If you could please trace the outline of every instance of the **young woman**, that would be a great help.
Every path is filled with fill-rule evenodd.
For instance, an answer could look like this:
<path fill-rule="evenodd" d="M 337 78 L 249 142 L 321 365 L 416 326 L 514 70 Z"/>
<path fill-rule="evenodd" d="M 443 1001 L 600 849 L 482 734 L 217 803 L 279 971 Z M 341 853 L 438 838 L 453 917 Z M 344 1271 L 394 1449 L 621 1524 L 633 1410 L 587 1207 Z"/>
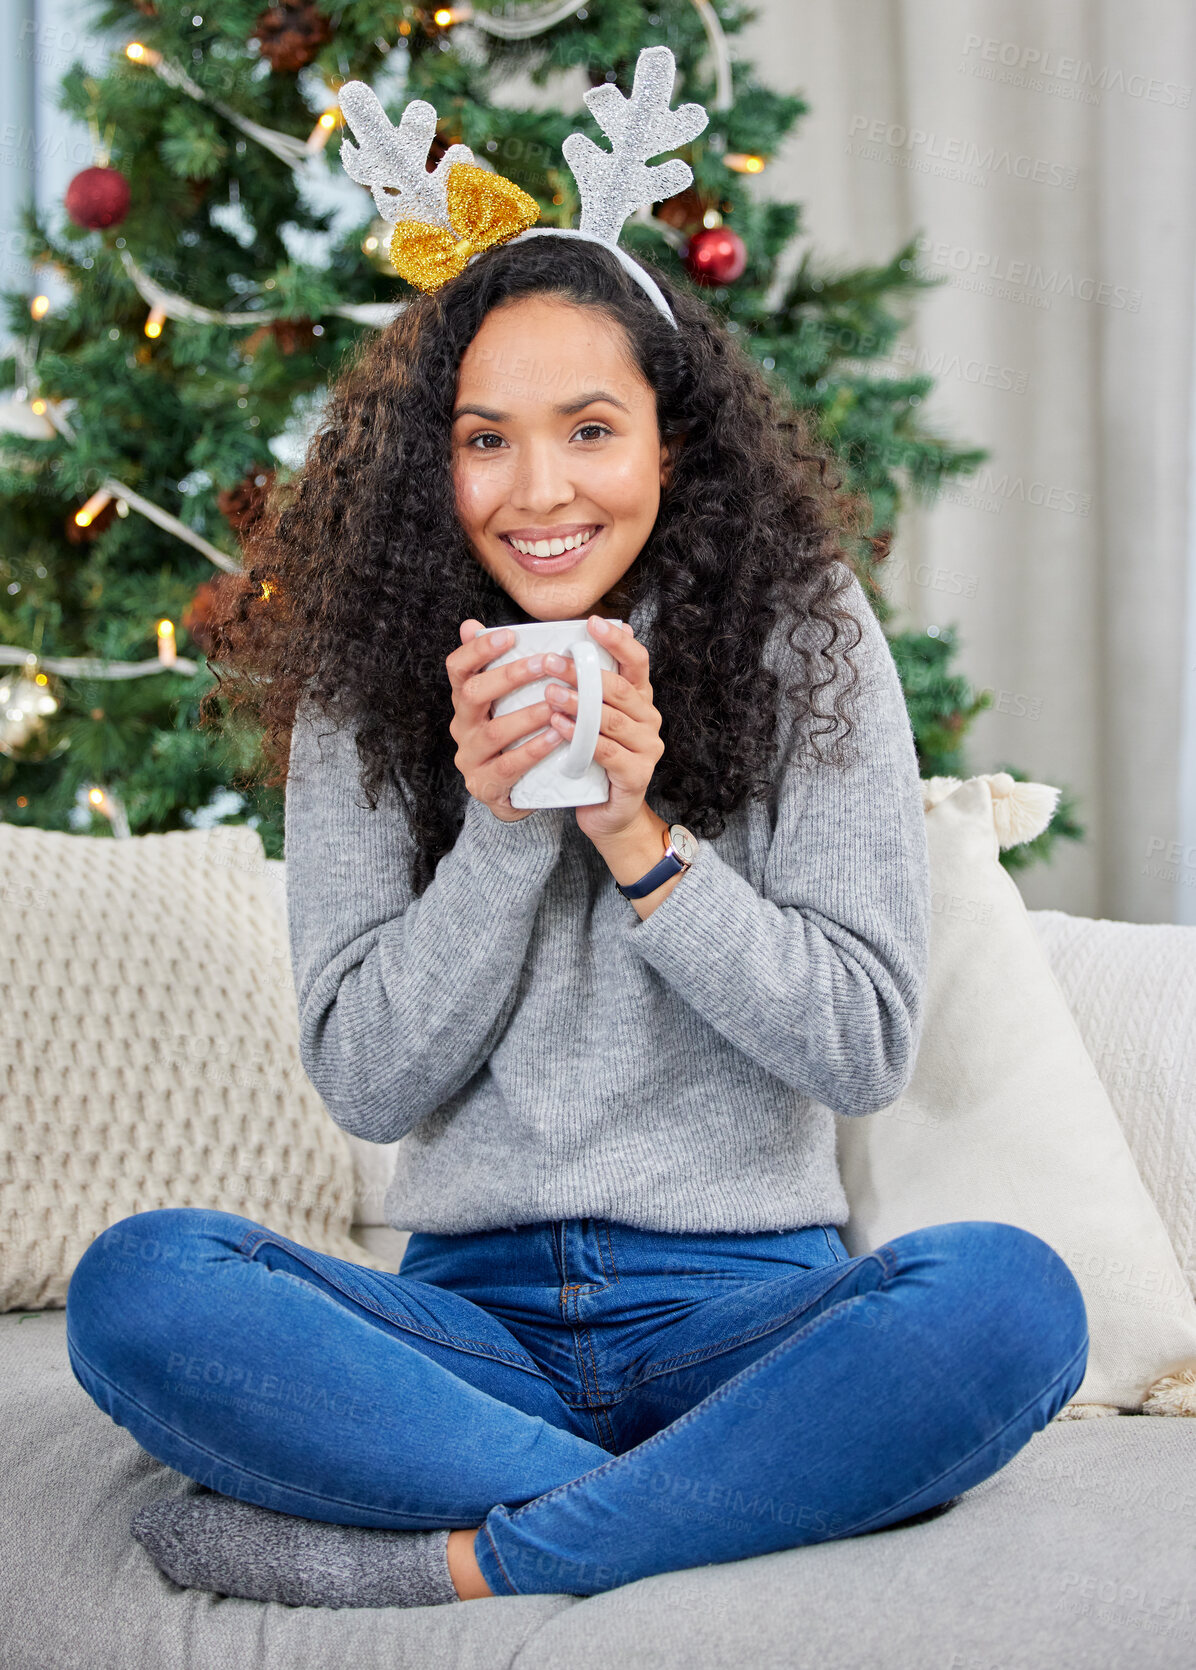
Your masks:
<path fill-rule="evenodd" d="M 1088 1358 L 1084 1301 L 1063 1260 L 1037 1236 L 998 1221 L 939 1223 L 849 1258 L 832 1115 L 881 1116 L 909 1081 L 921 1032 L 930 910 L 928 858 L 914 743 L 893 660 L 841 540 L 864 511 L 840 492 L 826 456 L 705 304 L 654 270 L 675 327 L 611 253 L 579 239 L 541 238 L 488 250 L 366 345 L 340 380 L 303 472 L 260 523 L 216 640 L 225 697 L 253 708 L 286 786 L 287 895 L 302 1061 L 336 1123 L 364 1139 L 400 1143 L 387 1217 L 413 1234 L 395 1275 L 341 1262 L 222 1210 L 139 1213 L 103 1232 L 76 1269 L 67 1302 L 71 1365 L 85 1389 L 152 1454 L 204 1487 L 141 1511 L 133 1531 L 175 1581 L 231 1594 L 326 1605 L 426 1604 L 495 1594 L 596 1593 L 656 1573 L 880 1530 L 942 1507 L 996 1471 L 1076 1393 Z M 506 623 L 580 618 L 611 654 L 596 758 L 610 777 L 609 801 L 576 809 L 514 810 L 511 785 L 570 736 L 576 684 L 567 662 L 492 664 Z M 494 699 L 549 671 L 547 700 L 495 720 Z M 202 1398 L 177 1365 L 220 1364 Z"/>

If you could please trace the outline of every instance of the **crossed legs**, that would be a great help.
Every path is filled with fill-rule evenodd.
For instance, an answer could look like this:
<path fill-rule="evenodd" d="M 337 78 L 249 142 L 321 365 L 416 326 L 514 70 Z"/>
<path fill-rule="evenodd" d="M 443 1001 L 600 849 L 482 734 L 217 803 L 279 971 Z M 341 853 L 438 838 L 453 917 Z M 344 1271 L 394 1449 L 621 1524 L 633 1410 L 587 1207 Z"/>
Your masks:
<path fill-rule="evenodd" d="M 972 1220 L 920 1229 L 822 1274 L 807 1308 L 758 1340 L 750 1362 L 736 1352 L 733 1373 L 684 1408 L 686 1373 L 658 1374 L 643 1393 L 684 1411 L 617 1456 L 594 1443 L 539 1367 L 499 1319 L 450 1291 L 311 1254 L 234 1214 L 171 1208 L 127 1218 L 98 1237 L 79 1263 L 67 1300 L 71 1368 L 94 1401 L 160 1460 L 217 1491 L 309 1519 L 396 1529 L 449 1528 L 449 1564 L 457 1594 L 596 1593 L 655 1573 L 880 1529 L 958 1495 L 996 1471 L 1075 1394 L 1087 1363 L 1087 1328 L 1081 1293 L 1063 1261 L 1041 1239 L 1007 1224 Z"/>

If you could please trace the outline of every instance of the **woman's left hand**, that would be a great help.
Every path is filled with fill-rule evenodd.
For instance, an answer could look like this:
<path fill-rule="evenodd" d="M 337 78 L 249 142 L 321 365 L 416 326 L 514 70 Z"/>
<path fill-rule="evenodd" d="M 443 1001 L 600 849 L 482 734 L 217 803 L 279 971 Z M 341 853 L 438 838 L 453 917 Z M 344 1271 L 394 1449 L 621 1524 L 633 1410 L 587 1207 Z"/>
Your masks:
<path fill-rule="evenodd" d="M 574 808 L 578 827 L 594 842 L 619 834 L 639 818 L 650 779 L 665 749 L 660 736 L 661 715 L 653 703 L 647 649 L 634 638 L 631 626 L 616 626 L 592 615 L 586 624 L 590 636 L 616 659 L 619 671 L 602 670 L 603 703 L 594 761 L 603 767 L 610 781 L 608 802 Z M 570 659 L 567 672 L 554 674 L 545 694 L 553 710 L 550 723 L 566 743 L 572 739 L 577 708 L 577 672 Z M 559 701 L 554 695 L 555 688 L 565 687 Z"/>

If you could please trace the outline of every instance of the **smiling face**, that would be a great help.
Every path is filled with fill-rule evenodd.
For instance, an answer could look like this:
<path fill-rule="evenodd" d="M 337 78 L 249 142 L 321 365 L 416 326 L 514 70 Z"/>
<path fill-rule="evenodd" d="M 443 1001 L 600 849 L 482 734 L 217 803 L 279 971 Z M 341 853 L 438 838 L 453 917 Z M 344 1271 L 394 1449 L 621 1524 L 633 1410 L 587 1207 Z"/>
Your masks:
<path fill-rule="evenodd" d="M 452 433 L 453 471 L 458 517 L 482 566 L 531 617 L 542 620 L 580 619 L 591 613 L 626 619 L 619 583 L 640 552 L 654 524 L 668 470 L 668 452 L 659 435 L 654 392 L 633 359 L 622 327 L 605 313 L 548 296 L 530 296 L 499 305 L 487 315 L 460 363 Z"/>

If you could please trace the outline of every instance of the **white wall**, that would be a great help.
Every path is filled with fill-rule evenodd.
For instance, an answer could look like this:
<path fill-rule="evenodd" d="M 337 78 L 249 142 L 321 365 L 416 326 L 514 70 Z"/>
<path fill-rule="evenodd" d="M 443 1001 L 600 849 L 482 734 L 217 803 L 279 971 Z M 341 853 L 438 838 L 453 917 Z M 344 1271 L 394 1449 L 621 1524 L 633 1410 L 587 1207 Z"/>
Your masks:
<path fill-rule="evenodd" d="M 802 201 L 812 250 L 835 263 L 883 261 L 914 231 L 930 240 L 925 264 L 950 281 L 917 301 L 909 344 L 939 379 L 925 417 L 944 433 L 992 451 L 982 478 L 902 517 L 887 589 L 910 625 L 958 624 L 963 670 L 999 700 L 972 728 L 970 760 L 981 771 L 1007 759 L 1041 780 L 1073 787 L 1089 839 L 1065 844 L 1053 867 L 1035 866 L 1020 883 L 1029 905 L 1132 920 L 1196 922 L 1196 826 L 1191 445 L 1196 263 L 1196 11 L 1187 0 L 891 0 L 788 0 L 765 5 L 744 46 L 777 89 L 802 91 L 814 108 L 757 184 L 772 195 Z"/>

